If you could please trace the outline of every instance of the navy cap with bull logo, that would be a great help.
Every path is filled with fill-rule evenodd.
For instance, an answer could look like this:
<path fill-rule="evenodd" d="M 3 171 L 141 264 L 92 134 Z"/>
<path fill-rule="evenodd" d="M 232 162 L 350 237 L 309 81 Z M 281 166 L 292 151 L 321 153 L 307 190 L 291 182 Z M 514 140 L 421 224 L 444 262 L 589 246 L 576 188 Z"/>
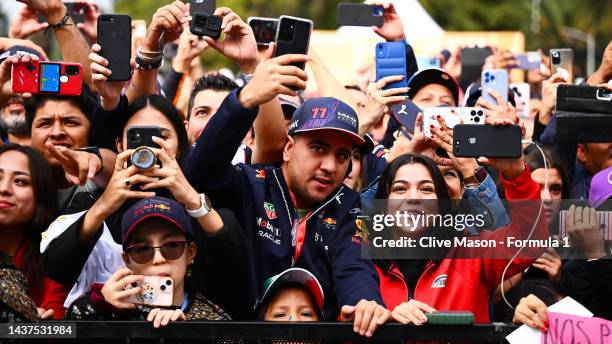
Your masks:
<path fill-rule="evenodd" d="M 347 104 L 335 98 L 329 97 L 322 97 L 310 99 L 305 102 L 296 109 L 293 115 L 288 132 L 292 136 L 299 133 L 320 130 L 334 130 L 345 134 L 358 146 L 362 146 L 365 141 L 358 133 L 359 124 L 356 112 Z"/>

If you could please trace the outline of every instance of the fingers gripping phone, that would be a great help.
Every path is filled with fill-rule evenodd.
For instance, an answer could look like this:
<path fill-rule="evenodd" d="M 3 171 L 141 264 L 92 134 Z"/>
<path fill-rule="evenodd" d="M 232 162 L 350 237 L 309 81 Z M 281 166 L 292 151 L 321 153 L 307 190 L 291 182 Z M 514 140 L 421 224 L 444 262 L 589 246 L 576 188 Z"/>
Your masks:
<path fill-rule="evenodd" d="M 408 81 L 406 75 L 406 47 L 404 42 L 383 42 L 376 45 L 375 55 L 376 69 L 376 81 L 388 76 L 394 76 L 401 75 L 405 77 L 402 80 L 388 84 L 382 89 L 399 88 L 408 87 Z"/>
<path fill-rule="evenodd" d="M 131 63 L 130 63 L 132 51 L 132 21 L 131 17 L 127 15 L 103 14 L 98 17 L 97 32 L 98 30 L 98 43 L 102 48 L 99 54 L 109 62 L 108 68 L 112 73 L 108 80 L 113 81 L 128 81 L 131 77 Z"/>
<path fill-rule="evenodd" d="M 128 302 L 146 305 L 167 307 L 172 305 L 173 301 L 173 291 L 174 283 L 173 279 L 169 277 L 145 276 L 143 281 L 135 282 L 127 286 L 125 290 L 137 287 L 141 287 L 141 292 L 128 298 Z"/>
<path fill-rule="evenodd" d="M 457 125 L 462 123 L 467 124 L 483 125 L 486 117 L 485 109 L 473 107 L 434 107 L 432 108 L 426 108 L 423 113 L 423 132 L 427 137 L 431 137 L 431 125 L 440 129 L 440 126 L 436 116 L 440 115 L 443 118 L 447 127 L 452 129 Z"/>
<path fill-rule="evenodd" d="M 573 65 L 574 55 L 572 49 L 550 49 L 550 55 L 552 70 L 553 73 L 558 73 L 569 83 L 573 83 Z"/>
<path fill-rule="evenodd" d="M 276 34 L 278 27 L 279 19 L 274 18 L 252 17 L 248 17 L 247 23 L 252 27 L 253 31 L 256 41 L 259 46 L 269 46 L 271 42 L 274 42 Z"/>
<path fill-rule="evenodd" d="M 403 102 L 394 104 L 390 106 L 390 110 L 395 118 L 403 127 L 409 131 L 410 136 L 414 135 L 415 127 L 415 123 L 417 115 L 421 112 L 421 109 L 409 99 L 407 97 Z"/>
<path fill-rule="evenodd" d="M 76 96 L 81 94 L 82 86 L 82 65 L 77 63 L 55 62 L 31 62 L 27 63 L 20 63 L 13 66 L 12 73 L 12 92 L 19 93 L 46 94 L 57 95 Z"/>
<path fill-rule="evenodd" d="M 453 129 L 453 155 L 460 157 L 472 157 L 476 158 L 480 157 L 497 158 L 517 158 L 521 156 L 522 152 L 522 144 L 521 146 L 522 134 L 521 129 L 518 125 L 498 126 L 486 125 L 458 124 Z"/>
<path fill-rule="evenodd" d="M 300 54 L 307 55 L 309 46 L 311 33 L 313 28 L 313 23 L 311 20 L 283 15 L 279 17 L 279 22 L 276 34 L 276 42 L 275 57 L 276 57 L 288 54 Z M 299 63 L 293 63 L 291 64 L 297 67 L 303 69 L 306 67 L 304 62 Z"/>
<path fill-rule="evenodd" d="M 489 94 L 488 90 L 495 90 L 507 103 L 508 97 L 508 71 L 501 69 L 495 69 L 493 70 L 483 70 L 481 79 L 482 89 L 482 97 L 493 104 L 499 105 L 495 99 Z"/>
<path fill-rule="evenodd" d="M 383 24 L 384 7 L 380 6 L 363 4 L 345 3 L 338 3 L 337 10 L 337 21 L 339 26 L 364 26 L 369 27 L 374 26 L 381 27 Z"/>
<path fill-rule="evenodd" d="M 190 29 L 191 33 L 199 37 L 206 36 L 216 39 L 220 39 L 221 31 L 222 18 L 213 14 L 216 8 L 216 0 L 192 0 L 190 4 L 190 12 L 191 18 Z"/>

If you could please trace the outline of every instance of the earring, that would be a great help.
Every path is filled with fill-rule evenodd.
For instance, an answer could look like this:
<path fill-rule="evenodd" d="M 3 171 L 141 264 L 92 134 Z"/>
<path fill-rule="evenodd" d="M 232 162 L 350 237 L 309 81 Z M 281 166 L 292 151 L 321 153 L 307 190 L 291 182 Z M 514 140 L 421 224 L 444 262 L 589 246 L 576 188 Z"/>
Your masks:
<path fill-rule="evenodd" d="M 193 260 L 188 266 L 186 273 L 187 278 L 188 277 L 191 277 L 192 273 L 192 270 Z"/>

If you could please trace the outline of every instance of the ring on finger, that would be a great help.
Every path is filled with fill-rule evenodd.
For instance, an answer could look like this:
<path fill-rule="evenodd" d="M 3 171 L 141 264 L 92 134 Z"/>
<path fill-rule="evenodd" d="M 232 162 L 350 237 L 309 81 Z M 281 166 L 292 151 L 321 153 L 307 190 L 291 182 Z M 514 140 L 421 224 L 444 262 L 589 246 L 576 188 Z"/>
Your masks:
<path fill-rule="evenodd" d="M 127 178 L 124 182 L 126 186 L 130 186 L 131 185 L 131 181 L 130 178 Z"/>

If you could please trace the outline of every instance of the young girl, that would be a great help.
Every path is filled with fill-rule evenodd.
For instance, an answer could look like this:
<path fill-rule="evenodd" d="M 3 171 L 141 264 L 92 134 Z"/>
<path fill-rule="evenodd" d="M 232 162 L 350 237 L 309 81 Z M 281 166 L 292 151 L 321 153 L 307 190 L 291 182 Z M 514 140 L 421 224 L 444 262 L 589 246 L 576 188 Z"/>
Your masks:
<path fill-rule="evenodd" d="M 230 320 L 229 315 L 219 307 L 192 290 L 186 282 L 189 268 L 196 256 L 197 246 L 194 242 L 194 235 L 190 219 L 182 205 L 173 200 L 161 197 L 144 198 L 127 210 L 122 220 L 123 256 L 126 267 L 116 271 L 104 285 L 93 285 L 90 292 L 79 298 L 69 307 L 66 319 L 82 320 L 145 320 L 153 322 L 154 327 L 165 326 L 171 321 L 184 320 Z M 167 307 L 158 307 L 151 305 L 143 304 L 141 296 L 150 287 L 142 283 L 146 276 L 171 277 L 171 285 L 159 286 L 152 286 L 152 293 L 159 295 L 167 288 L 172 288 L 172 305 Z M 134 302 L 134 295 L 138 301 L 139 305 Z"/>

